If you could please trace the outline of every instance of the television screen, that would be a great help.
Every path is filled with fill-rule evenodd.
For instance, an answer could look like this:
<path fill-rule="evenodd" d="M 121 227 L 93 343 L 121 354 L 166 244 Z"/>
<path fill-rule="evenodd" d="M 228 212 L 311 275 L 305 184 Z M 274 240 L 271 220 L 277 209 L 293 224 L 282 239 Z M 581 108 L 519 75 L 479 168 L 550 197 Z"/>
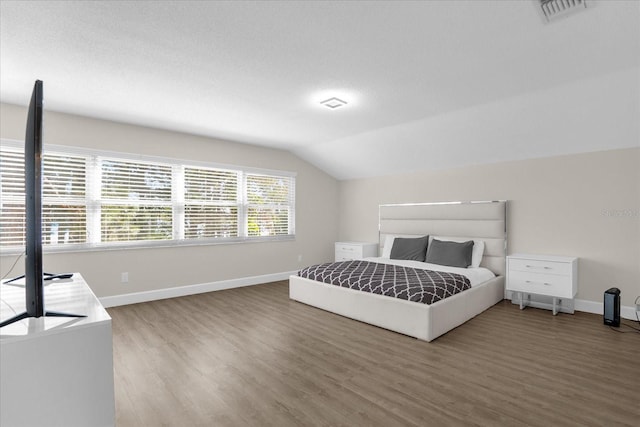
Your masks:
<path fill-rule="evenodd" d="M 25 279 L 26 305 L 26 311 L 29 317 L 40 317 L 44 315 L 44 293 L 42 255 L 42 135 L 43 109 L 43 81 L 37 80 L 34 86 L 28 112 L 25 142 L 25 186 L 26 236 Z"/>
<path fill-rule="evenodd" d="M 24 157 L 25 165 L 25 243 L 26 247 L 25 266 L 25 311 L 9 319 L 0 322 L 0 327 L 31 317 L 53 316 L 58 317 L 86 317 L 83 315 L 78 315 L 49 311 L 45 311 L 44 302 L 44 281 L 56 278 L 70 277 L 70 274 L 56 275 L 48 274 L 43 271 L 42 231 L 42 216 L 43 146 L 42 138 L 43 132 L 43 81 L 36 80 L 29 105 L 26 129 Z"/>

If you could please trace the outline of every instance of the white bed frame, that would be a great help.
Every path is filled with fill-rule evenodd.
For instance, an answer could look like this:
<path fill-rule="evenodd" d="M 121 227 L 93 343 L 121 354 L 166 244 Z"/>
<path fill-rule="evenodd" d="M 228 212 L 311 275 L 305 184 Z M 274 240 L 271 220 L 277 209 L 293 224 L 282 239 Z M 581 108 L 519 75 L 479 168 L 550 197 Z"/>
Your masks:
<path fill-rule="evenodd" d="M 430 305 L 345 288 L 319 282 L 297 276 L 290 276 L 289 294 L 291 299 L 344 316 L 427 341 L 431 341 L 479 314 L 504 299 L 505 256 L 506 252 L 506 201 L 485 202 L 456 202 L 379 205 L 379 238 L 381 251 L 387 235 L 418 236 L 425 235 L 482 239 L 486 243 L 481 265 L 493 271 L 498 277 Z"/>

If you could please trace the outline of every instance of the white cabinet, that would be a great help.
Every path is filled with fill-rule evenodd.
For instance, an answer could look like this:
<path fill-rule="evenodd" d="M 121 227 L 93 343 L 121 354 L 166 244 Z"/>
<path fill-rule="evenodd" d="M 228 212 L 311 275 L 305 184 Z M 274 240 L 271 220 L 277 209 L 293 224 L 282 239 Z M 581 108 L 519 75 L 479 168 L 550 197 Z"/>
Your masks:
<path fill-rule="evenodd" d="M 378 257 L 378 243 L 352 242 L 335 242 L 335 262 L 357 259 L 361 259 L 367 257 Z"/>
<path fill-rule="evenodd" d="M 87 315 L 82 318 L 46 317 L 24 319 L 0 328 L 0 426 L 115 426 L 112 331 L 111 318 L 78 272 L 74 274 L 72 279 L 55 281 L 45 286 L 45 306 L 47 310 Z M 1 295 L 0 319 L 5 320 L 25 310 L 24 285 L 2 285 Z"/>
<path fill-rule="evenodd" d="M 525 254 L 514 254 L 507 257 L 507 266 L 506 289 L 518 294 L 520 299 L 520 309 L 524 308 L 525 304 L 524 297 L 531 294 L 548 296 L 553 298 L 553 314 L 556 315 L 558 310 L 558 304 L 561 304 L 563 299 L 570 300 L 574 298 L 577 292 L 577 272 L 578 258 L 572 257 Z"/>

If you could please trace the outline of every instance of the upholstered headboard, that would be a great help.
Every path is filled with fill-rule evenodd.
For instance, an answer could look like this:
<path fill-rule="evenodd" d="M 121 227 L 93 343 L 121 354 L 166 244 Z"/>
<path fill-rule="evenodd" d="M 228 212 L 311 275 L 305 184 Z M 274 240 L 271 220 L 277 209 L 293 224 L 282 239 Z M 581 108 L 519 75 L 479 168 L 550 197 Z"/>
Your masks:
<path fill-rule="evenodd" d="M 505 275 L 506 269 L 505 263 L 507 238 L 506 231 L 506 207 L 507 201 L 472 201 L 470 202 L 412 203 L 408 204 L 385 204 L 379 206 L 379 240 L 381 254 L 387 235 L 404 236 L 422 236 L 426 235 L 484 240 L 485 246 L 484 254 L 480 265 L 489 269 L 499 275 Z"/>

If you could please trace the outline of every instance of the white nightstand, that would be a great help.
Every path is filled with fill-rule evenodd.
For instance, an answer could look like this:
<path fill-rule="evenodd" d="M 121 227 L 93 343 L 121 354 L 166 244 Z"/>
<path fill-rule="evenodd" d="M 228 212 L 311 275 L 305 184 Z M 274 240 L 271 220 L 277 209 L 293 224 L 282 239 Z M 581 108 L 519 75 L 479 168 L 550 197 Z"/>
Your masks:
<path fill-rule="evenodd" d="M 378 243 L 352 242 L 335 242 L 335 262 L 344 261 L 369 257 L 378 257 Z"/>
<path fill-rule="evenodd" d="M 556 315 L 558 311 L 558 303 L 562 304 L 562 299 L 573 299 L 577 292 L 577 272 L 578 258 L 574 257 L 524 254 L 514 254 L 507 257 L 506 290 L 519 293 L 520 299 L 520 308 L 524 309 L 524 294 L 535 294 L 553 297 L 553 314 Z"/>

